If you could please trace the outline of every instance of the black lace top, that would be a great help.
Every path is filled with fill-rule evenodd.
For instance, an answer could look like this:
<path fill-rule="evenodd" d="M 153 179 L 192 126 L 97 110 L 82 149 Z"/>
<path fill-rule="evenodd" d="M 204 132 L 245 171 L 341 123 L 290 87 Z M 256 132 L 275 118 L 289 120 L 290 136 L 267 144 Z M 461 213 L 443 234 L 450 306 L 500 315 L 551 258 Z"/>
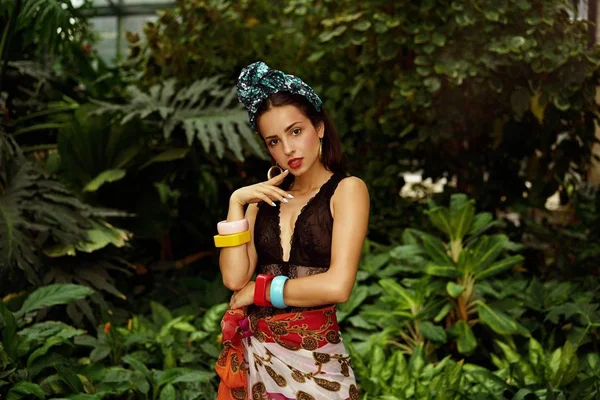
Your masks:
<path fill-rule="evenodd" d="M 339 183 L 345 176 L 337 173 L 331 176 L 301 210 L 296 220 L 291 238 L 289 260 L 283 261 L 283 249 L 281 244 L 280 203 L 275 207 L 260 203 L 254 226 L 254 242 L 258 257 L 257 274 L 285 275 L 291 279 L 318 274 L 326 271 L 330 267 L 333 220 L 330 209 L 330 201 Z M 309 308 L 289 307 L 285 309 L 279 309 L 267 307 L 251 307 L 250 313 L 260 318 L 280 313 L 295 312 L 327 307 L 323 306 Z"/>

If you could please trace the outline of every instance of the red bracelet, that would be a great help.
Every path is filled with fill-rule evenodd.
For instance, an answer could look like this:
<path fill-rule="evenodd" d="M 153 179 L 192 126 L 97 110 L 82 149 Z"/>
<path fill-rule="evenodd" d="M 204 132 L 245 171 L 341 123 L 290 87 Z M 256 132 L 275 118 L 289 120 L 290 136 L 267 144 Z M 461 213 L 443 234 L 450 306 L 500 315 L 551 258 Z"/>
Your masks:
<path fill-rule="evenodd" d="M 271 303 L 267 301 L 266 296 L 266 292 L 268 285 L 273 279 L 275 275 L 262 274 L 258 274 L 255 281 L 254 300 L 254 304 L 258 306 L 265 307 L 272 307 Z"/>

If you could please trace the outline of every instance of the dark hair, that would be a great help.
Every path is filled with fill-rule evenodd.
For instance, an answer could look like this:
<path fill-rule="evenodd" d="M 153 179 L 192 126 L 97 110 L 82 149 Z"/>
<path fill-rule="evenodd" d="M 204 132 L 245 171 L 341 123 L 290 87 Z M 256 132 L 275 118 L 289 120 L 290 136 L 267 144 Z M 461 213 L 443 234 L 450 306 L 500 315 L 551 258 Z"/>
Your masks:
<path fill-rule="evenodd" d="M 341 148 L 341 144 L 339 136 L 337 132 L 323 107 L 321 107 L 321 111 L 317 111 L 305 97 L 299 94 L 283 91 L 272 94 L 259 105 L 256 114 L 256 122 L 262 114 L 274 107 L 279 107 L 288 105 L 292 105 L 299 109 L 311 122 L 315 127 L 322 123 L 324 128 L 324 135 L 322 145 L 322 162 L 325 168 L 335 173 L 345 173 L 346 170 L 344 157 Z"/>

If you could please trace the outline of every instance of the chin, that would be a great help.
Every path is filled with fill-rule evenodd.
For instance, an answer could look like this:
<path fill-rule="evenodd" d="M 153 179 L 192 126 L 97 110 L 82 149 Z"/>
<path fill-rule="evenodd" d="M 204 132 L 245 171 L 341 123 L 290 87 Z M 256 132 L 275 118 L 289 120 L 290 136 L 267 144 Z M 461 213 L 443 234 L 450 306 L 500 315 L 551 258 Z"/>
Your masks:
<path fill-rule="evenodd" d="M 295 170 L 288 167 L 289 169 L 290 174 L 296 177 L 300 176 L 305 172 L 304 169 L 305 168 L 295 169 Z"/>

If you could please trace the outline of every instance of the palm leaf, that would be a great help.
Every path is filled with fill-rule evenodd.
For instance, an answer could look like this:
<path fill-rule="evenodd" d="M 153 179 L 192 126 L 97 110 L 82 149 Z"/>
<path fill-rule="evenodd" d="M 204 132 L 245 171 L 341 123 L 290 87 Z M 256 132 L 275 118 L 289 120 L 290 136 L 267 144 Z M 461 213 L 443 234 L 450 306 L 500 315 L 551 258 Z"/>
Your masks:
<path fill-rule="evenodd" d="M 24 31 L 24 45 L 35 43 L 35 47 L 41 51 L 52 54 L 61 46 L 69 45 L 72 42 L 66 38 L 78 37 L 84 31 L 88 29 L 88 25 L 84 18 L 80 15 L 80 10 L 72 6 L 71 0 L 24 0 L 21 10 L 17 18 L 16 31 L 20 30 Z M 78 23 L 71 23 L 72 19 Z"/>
<path fill-rule="evenodd" d="M 29 295 L 23 304 L 20 310 L 15 313 L 15 318 L 19 319 L 26 314 L 47 307 L 60 304 L 65 304 L 76 300 L 85 298 L 93 293 L 93 290 L 85 286 L 70 284 L 54 284 L 39 288 Z"/>
<path fill-rule="evenodd" d="M 29 282 L 38 284 L 42 266 L 41 253 L 43 246 L 80 246 L 93 241 L 89 233 L 98 227 L 93 221 L 108 215 L 120 215 L 120 213 L 93 208 L 81 202 L 76 196 L 60 183 L 48 177 L 37 165 L 19 158 L 13 158 L 5 168 L 7 178 L 4 188 L 0 188 L 0 281 L 9 282 L 23 277 Z"/>

